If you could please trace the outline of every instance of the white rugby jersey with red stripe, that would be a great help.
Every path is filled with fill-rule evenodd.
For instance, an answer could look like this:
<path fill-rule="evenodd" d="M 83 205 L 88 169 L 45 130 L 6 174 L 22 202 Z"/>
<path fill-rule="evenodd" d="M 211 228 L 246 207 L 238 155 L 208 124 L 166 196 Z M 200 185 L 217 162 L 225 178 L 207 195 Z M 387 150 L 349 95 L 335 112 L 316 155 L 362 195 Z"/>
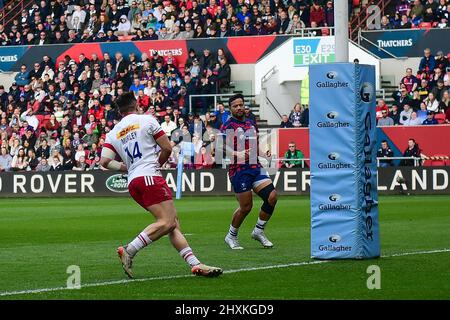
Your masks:
<path fill-rule="evenodd" d="M 146 176 L 161 176 L 160 167 L 158 160 L 158 154 L 159 147 L 156 142 L 158 138 L 165 134 L 157 120 L 151 115 L 147 115 L 129 114 L 122 119 L 106 136 L 104 147 L 110 149 L 120 156 L 122 160 L 128 169 L 128 185 L 135 177 Z"/>

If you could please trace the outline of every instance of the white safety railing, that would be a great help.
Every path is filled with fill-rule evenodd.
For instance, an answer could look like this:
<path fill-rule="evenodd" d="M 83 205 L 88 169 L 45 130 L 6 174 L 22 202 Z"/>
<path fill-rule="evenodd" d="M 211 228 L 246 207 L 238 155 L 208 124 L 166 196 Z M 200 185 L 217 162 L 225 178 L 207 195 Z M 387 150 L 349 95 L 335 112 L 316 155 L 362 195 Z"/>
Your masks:
<path fill-rule="evenodd" d="M 310 161 L 310 158 L 267 158 L 261 157 L 268 163 L 268 167 L 273 162 L 277 163 L 277 167 L 278 167 L 278 163 L 286 161 L 301 161 L 301 168 L 305 168 L 305 162 Z M 414 166 L 418 166 L 420 165 L 420 161 L 423 160 L 421 157 L 377 157 L 377 165 L 379 168 L 380 160 L 414 160 Z M 229 158 L 226 158 L 222 159 L 222 168 L 225 169 L 227 165 L 231 164 L 231 160 Z"/>
<path fill-rule="evenodd" d="M 200 94 L 190 95 L 189 98 L 189 113 L 192 113 L 192 98 L 197 98 L 195 97 L 201 98 L 206 97 L 204 98 L 210 97 L 214 97 L 214 108 L 217 108 L 217 101 L 218 97 L 229 97 L 235 95 L 231 93 L 227 93 L 229 94 Z"/>
<path fill-rule="evenodd" d="M 388 161 L 391 160 L 414 160 L 414 166 L 419 166 L 422 159 L 421 157 L 377 157 L 377 166 L 379 166 L 380 162 L 380 160 Z"/>

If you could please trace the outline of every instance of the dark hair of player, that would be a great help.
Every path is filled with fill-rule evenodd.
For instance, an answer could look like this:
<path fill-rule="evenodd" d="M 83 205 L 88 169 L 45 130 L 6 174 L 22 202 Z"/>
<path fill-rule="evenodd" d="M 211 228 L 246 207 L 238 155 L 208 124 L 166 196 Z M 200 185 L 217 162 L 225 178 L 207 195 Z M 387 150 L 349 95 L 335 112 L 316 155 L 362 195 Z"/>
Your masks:
<path fill-rule="evenodd" d="M 117 106 L 120 113 L 121 114 L 123 115 L 127 113 L 135 111 L 136 104 L 136 100 L 133 92 L 126 92 L 128 93 L 124 93 L 117 98 L 116 103 Z"/>
<path fill-rule="evenodd" d="M 232 102 L 238 99 L 242 99 L 244 102 L 244 96 L 240 93 L 238 93 L 234 95 L 229 98 L 228 102 L 229 106 L 230 106 Z"/>

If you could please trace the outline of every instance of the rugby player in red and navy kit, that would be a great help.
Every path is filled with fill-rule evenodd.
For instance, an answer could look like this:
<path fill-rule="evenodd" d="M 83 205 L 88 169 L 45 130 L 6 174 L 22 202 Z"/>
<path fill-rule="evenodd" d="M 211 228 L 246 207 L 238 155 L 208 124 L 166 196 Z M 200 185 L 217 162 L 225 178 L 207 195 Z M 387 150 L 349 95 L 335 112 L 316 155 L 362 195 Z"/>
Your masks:
<path fill-rule="evenodd" d="M 180 255 L 190 266 L 193 274 L 212 277 L 222 274 L 222 269 L 205 265 L 197 259 L 181 231 L 171 192 L 160 172 L 160 167 L 168 160 L 172 149 L 168 138 L 155 118 L 151 115 L 145 115 L 135 114 L 137 104 L 133 93 L 125 93 L 117 98 L 116 103 L 123 118 L 107 135 L 101 157 L 101 165 L 111 170 L 128 172 L 128 190 L 135 201 L 154 216 L 156 221 L 145 228 L 135 239 L 125 246 L 120 246 L 117 250 L 123 268 L 128 277 L 133 278 L 132 267 L 132 261 L 137 252 L 167 234 L 170 241 Z M 124 163 L 116 161 L 116 156 L 120 157 Z M 162 150 L 158 157 L 158 149 Z"/>
<path fill-rule="evenodd" d="M 229 168 L 229 177 L 238 202 L 239 206 L 234 212 L 228 234 L 225 236 L 225 241 L 231 249 L 243 249 L 238 240 L 238 232 L 239 228 L 251 210 L 253 205 L 253 194 L 252 190 L 262 198 L 263 202 L 256 225 L 252 232 L 251 237 L 261 243 L 264 248 L 272 248 L 273 244 L 265 235 L 264 230 L 274 210 L 277 200 L 277 194 L 271 179 L 266 171 L 261 165 L 258 160 L 259 150 L 258 135 L 258 130 L 254 122 L 245 118 L 244 99 L 243 94 L 236 94 L 229 98 L 229 106 L 232 116 L 221 128 L 221 132 L 225 137 L 225 149 L 231 161 Z"/>

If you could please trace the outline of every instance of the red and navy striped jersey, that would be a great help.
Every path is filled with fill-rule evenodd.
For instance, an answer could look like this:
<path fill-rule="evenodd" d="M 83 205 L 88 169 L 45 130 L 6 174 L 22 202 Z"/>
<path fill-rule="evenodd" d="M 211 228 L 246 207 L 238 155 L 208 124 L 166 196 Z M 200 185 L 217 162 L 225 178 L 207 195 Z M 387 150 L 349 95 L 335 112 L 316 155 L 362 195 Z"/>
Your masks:
<path fill-rule="evenodd" d="M 240 121 L 233 117 L 231 117 L 221 126 L 220 131 L 225 137 L 224 142 L 225 146 L 232 147 L 232 150 L 236 152 L 243 151 L 247 151 L 249 155 L 239 161 L 235 155 L 233 160 L 232 158 L 229 168 L 229 176 L 233 177 L 237 171 L 260 168 L 262 167 L 258 159 L 259 142 L 258 137 L 258 129 L 255 123 L 249 119 L 244 119 L 244 121 Z"/>

